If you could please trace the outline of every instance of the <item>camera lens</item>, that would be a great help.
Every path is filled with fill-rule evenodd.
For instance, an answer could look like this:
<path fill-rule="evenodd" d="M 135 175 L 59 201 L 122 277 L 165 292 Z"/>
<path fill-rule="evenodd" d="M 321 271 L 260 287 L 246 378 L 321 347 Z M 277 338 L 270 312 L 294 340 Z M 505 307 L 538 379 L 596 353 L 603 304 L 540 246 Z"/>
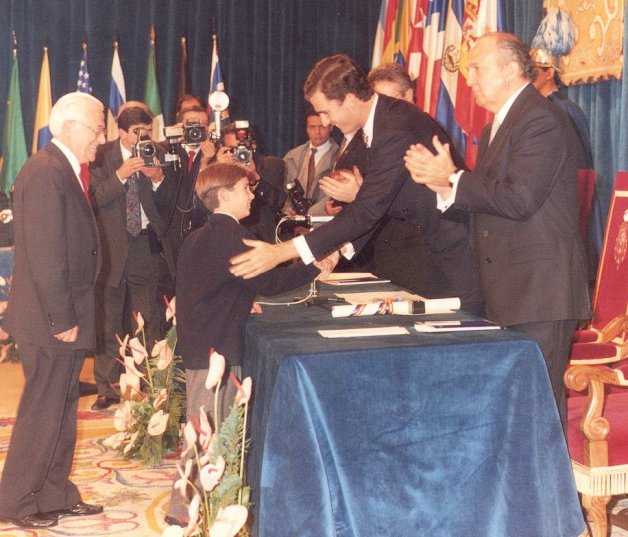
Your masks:
<path fill-rule="evenodd" d="M 140 155 L 143 157 L 148 157 L 152 158 L 156 153 L 156 149 L 153 143 L 151 142 L 144 142 L 140 147 Z"/>
<path fill-rule="evenodd" d="M 190 144 L 199 143 L 205 140 L 206 136 L 206 131 L 205 127 L 201 126 L 193 125 L 195 126 L 187 126 L 185 129 L 185 141 Z"/>

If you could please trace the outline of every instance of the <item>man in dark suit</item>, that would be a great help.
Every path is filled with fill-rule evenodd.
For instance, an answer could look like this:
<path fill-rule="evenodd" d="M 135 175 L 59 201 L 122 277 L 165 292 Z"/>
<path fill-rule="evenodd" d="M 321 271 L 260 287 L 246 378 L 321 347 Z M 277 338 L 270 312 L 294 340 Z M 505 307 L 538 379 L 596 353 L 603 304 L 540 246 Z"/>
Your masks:
<path fill-rule="evenodd" d="M 87 163 L 95 159 L 97 146 L 106 141 L 103 107 L 99 101 L 85 93 L 72 93 L 60 98 L 51 111 L 49 124 L 54 140 L 28 160 L 17 177 L 13 197 L 15 252 L 12 286 L 5 318 L 7 330 L 17 341 L 25 377 L 25 383 L 0 483 L 0 517 L 24 528 L 47 528 L 56 525 L 59 516 L 90 515 L 102 512 L 102 506 L 83 503 L 77 487 L 69 480 L 76 440 L 76 414 L 79 397 L 79 376 L 86 353 L 95 346 L 95 284 L 101 262 L 97 227 L 89 204 Z"/>
<path fill-rule="evenodd" d="M 467 228 L 462 224 L 443 221 L 435 206 L 435 195 L 427 188 L 413 183 L 403 165 L 402 157 L 411 144 L 421 141 L 430 146 L 434 135 L 443 140 L 448 140 L 446 133 L 426 114 L 407 102 L 375 94 L 363 69 L 344 54 L 325 58 L 317 63 L 309 75 L 304 88 L 306 97 L 321 116 L 324 124 L 333 124 L 346 134 L 362 128 L 369 153 L 371 166 L 354 201 L 346 205 L 334 219 L 305 235 L 277 245 L 270 245 L 246 241 L 253 249 L 233 259 L 232 273 L 244 277 L 252 277 L 280 263 L 299 256 L 306 262 L 323 258 L 349 241 L 353 241 L 353 249 L 359 250 L 382 218 L 386 215 L 407 220 L 418 226 L 425 235 L 429 253 L 443 275 L 443 281 L 439 282 L 430 298 L 437 296 L 459 296 L 465 310 L 481 314 L 483 307 L 479 284 L 469 246 Z"/>
<path fill-rule="evenodd" d="M 125 312 L 140 312 L 145 322 L 146 343 L 150 347 L 155 340 L 161 339 L 160 306 L 158 291 L 160 254 L 163 254 L 167 266 L 174 274 L 174 259 L 168 238 L 161 239 L 166 229 L 154 202 L 154 192 L 162 183 L 164 174 L 157 158 L 155 145 L 149 140 L 152 130 L 152 118 L 146 111 L 138 107 L 124 109 L 118 118 L 119 138 L 100 147 L 95 161 L 91 167 L 92 180 L 90 189 L 103 251 L 103 265 L 99 280 L 100 285 L 98 309 L 102 320 L 103 341 L 95 356 L 94 373 L 99 396 L 92 406 L 92 410 L 103 410 L 120 400 L 112 386 L 119 381 L 121 369 L 119 362 L 119 346 L 115 335 L 122 337 L 132 323 L 130 318 L 125 324 Z M 136 156 L 138 143 L 149 143 L 155 151 L 155 155 L 144 157 Z"/>
<path fill-rule="evenodd" d="M 192 106 L 181 110 L 177 116 L 177 122 L 181 124 L 184 129 L 192 127 L 198 132 L 204 131 L 204 135 L 197 140 L 187 140 L 178 147 L 178 156 L 180 160 L 180 169 L 174 169 L 169 166 L 165 168 L 166 175 L 163 184 L 155 193 L 157 206 L 166 227 L 165 236 L 172 246 L 175 263 L 184 238 L 192 231 L 200 227 L 204 224 L 207 213 L 194 195 L 194 186 L 199 172 L 206 167 L 214 157 L 216 152 L 214 145 L 207 137 L 207 130 L 209 126 L 209 117 L 206 109 L 196 106 Z M 170 282 L 173 291 L 174 283 Z"/>
<path fill-rule="evenodd" d="M 369 252 L 372 259 L 368 270 L 397 284 L 424 296 L 434 295 L 434 286 L 443 279 L 434 265 L 425 244 L 423 235 L 416 226 L 406 220 L 386 217 L 380 224 L 370 240 L 357 257 L 358 260 L 364 259 Z M 398 63 L 386 63 L 374 68 L 367 75 L 375 93 L 404 100 L 414 105 L 414 86 L 406 70 Z M 333 178 L 324 178 L 321 182 L 321 188 L 329 194 L 332 188 L 340 200 L 347 201 L 354 201 L 362 177 L 350 179 L 345 175 L 345 181 L 338 181 Z M 348 154 L 348 160 L 355 160 L 355 156 L 360 156 L 363 150 L 368 157 L 368 151 L 361 137 L 354 136 L 336 164 L 336 169 L 353 169 L 345 164 L 346 158 L 344 153 Z M 363 176 L 366 170 L 365 161 L 364 157 L 358 168 Z M 462 158 L 456 157 L 458 162 Z"/>
<path fill-rule="evenodd" d="M 534 67 L 526 46 L 511 34 L 493 33 L 479 38 L 469 57 L 469 84 L 479 105 L 496 114 L 493 124 L 485 129 L 481 139 L 475 172 L 460 171 L 449 156 L 448 149 L 435 139 L 436 154 L 422 146 L 413 147 L 405 158 L 413 180 L 427 185 L 437 193 L 439 206 L 443 210 L 459 209 L 472 213 L 472 240 L 486 301 L 488 318 L 504 326 L 516 327 L 537 340 L 544 355 L 561 416 L 565 425 L 565 409 L 563 375 L 567 365 L 571 337 L 578 320 L 589 316 L 585 255 L 578 231 L 576 168 L 576 153 L 580 145 L 561 111 L 533 87 Z"/>

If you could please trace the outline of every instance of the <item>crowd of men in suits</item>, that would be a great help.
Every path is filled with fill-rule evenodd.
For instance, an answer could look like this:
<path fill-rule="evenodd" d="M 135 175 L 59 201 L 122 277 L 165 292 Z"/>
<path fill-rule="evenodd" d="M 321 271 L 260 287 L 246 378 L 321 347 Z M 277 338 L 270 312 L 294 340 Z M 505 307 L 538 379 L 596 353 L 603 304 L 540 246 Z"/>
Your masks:
<path fill-rule="evenodd" d="M 523 331 L 538 341 L 545 358 L 561 418 L 565 420 L 562 375 L 566 366 L 570 338 L 577 321 L 589 315 L 585 254 L 578 232 L 576 172 L 579 142 L 572 122 L 534 87 L 535 65 L 526 46 L 512 34 L 494 33 L 479 38 L 469 59 L 469 82 L 478 104 L 496 115 L 483 134 L 475 170 L 468 170 L 444 129 L 412 103 L 412 89 L 400 68 L 385 66 L 368 74 L 347 55 L 324 57 L 312 68 L 303 91 L 312 108 L 304 120 L 308 142 L 288 152 L 283 160 L 256 152 L 246 167 L 246 177 L 255 195 L 246 224 L 259 240 L 245 242 L 250 249 L 230 259 L 232 275 L 249 280 L 293 258 L 308 264 L 341 250 L 350 266 L 368 266 L 428 297 L 459 296 L 464 310 Z M 0 516 L 22 527 L 43 528 L 56 525 L 58 517 L 99 513 L 103 507 L 84 504 L 69 477 L 75 441 L 79 374 L 85 354 L 96 346 L 97 331 L 103 339 L 95 357 L 95 375 L 99 394 L 93 409 L 104 410 L 119 400 L 112 387 L 119 379 L 116 336 L 129 330 L 131 310 L 142 312 L 149 341 L 159 338 L 162 330 L 161 294 L 173 294 L 178 254 L 186 237 L 206 222 L 207 214 L 194 195 L 195 177 L 211 162 L 233 163 L 232 149 L 239 144 L 233 126 L 223 130 L 221 145 L 206 139 L 177 146 L 179 167 L 162 166 L 165 147 L 159 146 L 154 157 L 137 156 L 137 142 L 150 134 L 152 119 L 143 103 L 128 103 L 117 118 L 119 139 L 105 144 L 102 104 L 86 94 L 69 94 L 54 104 L 50 124 L 54 142 L 29 159 L 16 180 L 14 198 L 15 268 L 5 325 L 19 343 L 26 382 L 0 486 Z M 298 180 L 314 211 L 335 216 L 330 222 L 285 242 L 273 244 L 276 213 L 292 209 L 283 185 Z M 210 128 L 210 118 L 201 103 L 187 102 L 177 115 L 179 123 Z M 340 145 L 330 137 L 334 126 L 344 135 Z M 91 182 L 84 170 L 90 162 Z"/>

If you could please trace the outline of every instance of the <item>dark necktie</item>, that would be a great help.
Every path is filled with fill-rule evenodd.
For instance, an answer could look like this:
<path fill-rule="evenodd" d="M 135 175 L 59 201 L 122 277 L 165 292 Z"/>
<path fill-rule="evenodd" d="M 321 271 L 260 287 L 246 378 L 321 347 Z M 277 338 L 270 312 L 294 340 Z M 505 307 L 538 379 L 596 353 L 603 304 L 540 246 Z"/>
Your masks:
<path fill-rule="evenodd" d="M 126 224 L 127 230 L 132 236 L 136 237 L 140 234 L 141 228 L 141 213 L 139 195 L 139 188 L 137 174 L 134 174 L 127 179 L 126 185 L 127 189 L 126 194 Z"/>
<path fill-rule="evenodd" d="M 196 153 L 194 150 L 190 150 L 188 154 L 188 176 L 191 172 L 192 168 L 194 164 L 194 160 Z"/>
<path fill-rule="evenodd" d="M 336 156 L 334 163 L 334 171 L 337 167 L 337 164 L 345 150 L 347 145 L 347 140 L 346 136 L 344 136 Z"/>
<path fill-rule="evenodd" d="M 84 192 L 85 197 L 89 205 L 91 205 L 89 194 L 90 179 L 89 164 L 87 163 L 82 163 L 80 170 L 80 177 Z"/>
<path fill-rule="evenodd" d="M 306 189 L 306 197 L 312 197 L 312 190 L 315 177 L 315 155 L 317 151 L 317 148 L 312 148 L 308 164 L 307 182 Z"/>

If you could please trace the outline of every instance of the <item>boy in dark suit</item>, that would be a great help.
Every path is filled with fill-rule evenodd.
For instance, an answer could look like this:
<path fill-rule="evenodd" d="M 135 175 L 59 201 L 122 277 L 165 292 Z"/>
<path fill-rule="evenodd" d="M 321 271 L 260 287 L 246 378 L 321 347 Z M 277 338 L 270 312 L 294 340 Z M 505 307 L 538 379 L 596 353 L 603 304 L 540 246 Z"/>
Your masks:
<path fill-rule="evenodd" d="M 178 258 L 176 291 L 177 303 L 177 351 L 182 356 L 186 374 L 187 414 L 188 420 L 197 415 L 201 406 L 212 409 L 214 394 L 204 386 L 209 366 L 208 356 L 211 349 L 223 355 L 232 371 L 239 377 L 242 362 L 245 324 L 257 293 L 271 295 L 297 287 L 315 278 L 321 270 L 315 265 L 295 265 L 285 268 L 277 268 L 248 280 L 235 277 L 228 271 L 230 258 L 246 250 L 243 240 L 253 238 L 253 234 L 238 222 L 249 215 L 253 195 L 244 168 L 238 165 L 217 163 L 209 166 L 199 173 L 195 188 L 197 196 L 211 214 L 203 227 L 191 233 L 183 244 Z M 178 491 L 173 491 L 166 521 L 170 524 L 181 524 L 187 517 L 186 502 Z M 227 382 L 220 396 L 220 405 L 223 412 L 228 409 L 235 395 L 235 389 Z"/>

